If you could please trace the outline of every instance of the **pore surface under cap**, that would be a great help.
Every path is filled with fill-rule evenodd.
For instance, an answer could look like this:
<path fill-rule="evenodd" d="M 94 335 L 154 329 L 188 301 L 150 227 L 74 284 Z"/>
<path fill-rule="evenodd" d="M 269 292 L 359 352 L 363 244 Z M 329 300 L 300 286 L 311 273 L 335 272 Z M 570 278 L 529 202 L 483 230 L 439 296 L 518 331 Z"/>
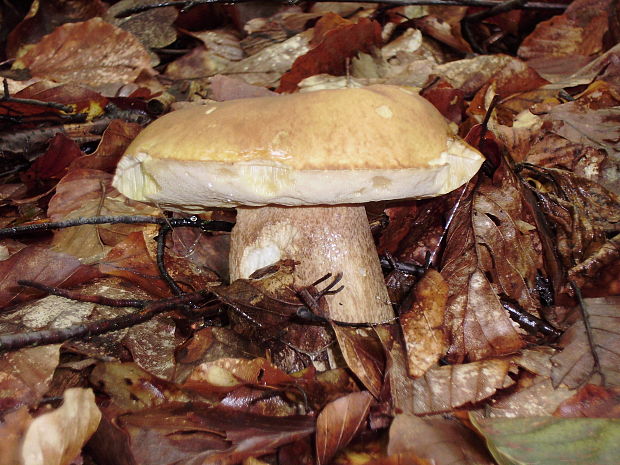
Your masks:
<path fill-rule="evenodd" d="M 272 204 L 291 205 L 354 203 L 400 198 L 440 195 L 462 185 L 475 173 L 482 162 L 480 154 L 458 139 L 451 136 L 445 120 L 431 104 L 415 93 L 399 87 L 379 85 L 365 88 L 330 90 L 308 93 L 230 101 L 186 108 L 161 117 L 142 131 L 129 147 L 119 164 L 114 184 L 124 194 L 132 198 L 182 210 L 199 211 L 209 206 L 256 205 Z"/>

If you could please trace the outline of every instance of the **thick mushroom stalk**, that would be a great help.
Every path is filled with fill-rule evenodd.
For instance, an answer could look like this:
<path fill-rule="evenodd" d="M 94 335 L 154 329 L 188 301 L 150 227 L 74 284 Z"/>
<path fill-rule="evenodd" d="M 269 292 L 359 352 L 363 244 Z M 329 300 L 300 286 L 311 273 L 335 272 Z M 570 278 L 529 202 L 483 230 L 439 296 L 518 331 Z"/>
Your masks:
<path fill-rule="evenodd" d="M 247 278 L 256 270 L 274 263 L 281 259 L 292 259 L 298 262 L 295 271 L 295 284 L 299 286 L 309 285 L 327 273 L 342 272 L 344 289 L 336 294 L 325 297 L 329 305 L 329 314 L 323 316 L 334 320 L 357 323 L 380 323 L 391 319 L 393 315 L 377 254 L 363 206 L 319 206 L 315 207 L 280 207 L 238 208 L 236 225 L 232 233 L 230 260 L 231 280 Z"/>

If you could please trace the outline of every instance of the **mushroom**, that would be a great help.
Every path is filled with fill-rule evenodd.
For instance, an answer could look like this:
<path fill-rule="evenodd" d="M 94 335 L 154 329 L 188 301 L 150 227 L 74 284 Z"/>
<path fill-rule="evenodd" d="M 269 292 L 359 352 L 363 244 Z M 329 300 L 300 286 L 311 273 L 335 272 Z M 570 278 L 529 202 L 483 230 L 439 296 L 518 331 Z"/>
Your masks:
<path fill-rule="evenodd" d="M 329 272 L 342 272 L 343 291 L 327 297 L 330 320 L 377 323 L 391 319 L 393 314 L 364 207 L 365 202 L 437 196 L 451 191 L 468 181 L 484 161 L 480 154 L 451 133 L 442 115 L 428 102 L 411 89 L 396 86 L 375 85 L 363 88 L 351 88 L 236 100 L 187 107 L 163 116 L 144 129 L 130 145 L 119 163 L 113 184 L 121 193 L 133 199 L 153 203 L 165 209 L 196 213 L 215 207 L 237 207 L 237 222 L 232 232 L 230 258 L 230 281 L 249 277 L 254 271 L 283 259 L 294 259 L 297 263 L 294 279 L 296 286 L 307 286 Z"/>

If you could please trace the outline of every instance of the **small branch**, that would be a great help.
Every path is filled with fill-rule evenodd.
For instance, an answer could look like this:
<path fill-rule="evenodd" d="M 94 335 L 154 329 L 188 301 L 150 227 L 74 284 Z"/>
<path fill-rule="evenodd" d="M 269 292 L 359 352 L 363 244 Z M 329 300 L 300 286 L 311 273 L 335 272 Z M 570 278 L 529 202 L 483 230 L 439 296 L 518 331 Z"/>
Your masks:
<path fill-rule="evenodd" d="M 578 303 L 584 325 L 590 352 L 593 358 L 594 366 L 590 374 L 593 375 L 598 373 L 601 378 L 601 385 L 606 386 L 606 378 L 601 365 L 596 343 L 594 340 L 588 312 L 579 287 L 573 280 L 569 280 L 569 284 L 575 293 Z"/>
<path fill-rule="evenodd" d="M 83 302 L 87 302 L 114 307 L 129 307 L 142 308 L 148 304 L 150 304 L 154 301 L 145 300 L 127 299 L 113 299 L 97 295 L 85 295 L 69 290 L 45 285 L 34 281 L 26 280 L 18 280 L 17 284 L 24 286 L 31 287 L 42 291 L 48 294 L 63 297 L 72 300 Z"/>
<path fill-rule="evenodd" d="M 59 329 L 35 331 L 21 334 L 10 334 L 0 335 L 0 351 L 6 351 L 20 349 L 25 347 L 36 346 L 65 342 L 71 339 L 95 336 L 133 326 L 147 321 L 157 315 L 171 310 L 179 306 L 198 305 L 213 296 L 207 290 L 193 293 L 149 303 L 139 311 L 107 320 L 101 320 L 75 325 L 65 328 Z M 89 301 L 82 299 L 77 300 Z"/>
<path fill-rule="evenodd" d="M 147 216 L 98 216 L 87 218 L 79 218 L 55 222 L 40 223 L 0 229 L 0 238 L 19 234 L 46 231 L 84 225 L 111 224 L 150 224 L 169 225 L 173 227 L 182 227 L 186 226 L 199 227 L 204 231 L 217 231 L 230 232 L 233 224 L 225 221 L 218 221 L 202 220 L 195 216 L 188 218 L 181 218 L 169 219 L 161 217 Z"/>
<path fill-rule="evenodd" d="M 516 9 L 523 9 L 528 2 L 525 0 L 509 0 L 504 2 L 499 3 L 487 10 L 480 11 L 465 17 L 461 21 L 463 37 L 471 45 L 474 52 L 481 54 L 485 52 L 478 44 L 473 35 L 470 28 L 470 24 L 482 21 L 488 18 Z"/>
<path fill-rule="evenodd" d="M 174 6 L 180 6 L 183 11 L 202 4 L 219 4 L 224 3 L 229 4 L 246 3 L 255 0 L 188 0 L 184 1 L 168 1 L 156 3 L 148 5 L 142 5 L 126 9 L 116 14 L 115 18 L 122 18 L 156 8 L 160 8 Z M 503 3 L 493 0 L 379 0 L 375 3 L 394 6 L 419 5 L 460 6 L 495 7 Z M 530 2 L 526 2 L 519 8 L 528 9 L 538 9 L 557 10 L 562 11 L 566 9 L 567 5 L 558 3 Z M 280 3 L 294 5 L 301 2 L 298 0 L 279 0 Z M 347 3 L 356 2 L 356 0 L 339 0 L 338 3 Z"/>
<path fill-rule="evenodd" d="M 62 111 L 66 113 L 73 113 L 74 109 L 71 105 L 67 105 L 53 102 L 46 102 L 38 100 L 31 99 L 27 99 L 11 97 L 9 92 L 8 83 L 6 77 L 3 81 L 3 95 L 0 99 L 0 102 L 6 102 L 24 104 L 37 106 L 46 108 L 50 108 Z"/>

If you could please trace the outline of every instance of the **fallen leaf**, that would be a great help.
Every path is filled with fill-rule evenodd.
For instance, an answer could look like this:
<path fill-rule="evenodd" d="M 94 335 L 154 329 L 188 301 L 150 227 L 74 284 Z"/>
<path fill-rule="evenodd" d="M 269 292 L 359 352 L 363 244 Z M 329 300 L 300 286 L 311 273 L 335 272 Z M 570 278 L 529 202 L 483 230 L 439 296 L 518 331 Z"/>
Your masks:
<path fill-rule="evenodd" d="M 5 307 L 29 300 L 41 295 L 40 291 L 34 291 L 30 288 L 26 288 L 18 285 L 17 280 L 31 280 L 45 285 L 59 287 L 69 287 L 89 281 L 101 275 L 96 269 L 83 264 L 73 256 L 52 251 L 46 248 L 35 246 L 29 246 L 17 252 L 5 260 L 0 262 L 0 276 L 4 276 L 0 284 L 0 306 Z"/>
<path fill-rule="evenodd" d="M 27 15 L 9 34 L 7 40 L 7 56 L 13 58 L 19 55 L 18 51 L 40 40 L 44 35 L 52 32 L 54 28 L 63 23 L 86 20 L 104 13 L 107 7 L 101 0 L 80 0 L 67 2 L 66 0 L 52 0 L 44 2 L 33 2 Z"/>
<path fill-rule="evenodd" d="M 309 43 L 312 37 L 312 30 L 307 30 L 296 35 L 282 42 L 270 46 L 251 56 L 237 62 L 233 62 L 225 69 L 224 74 L 239 77 L 249 84 L 258 86 L 271 87 L 277 85 L 282 75 L 288 71 L 298 57 L 304 55 L 310 48 Z"/>
<path fill-rule="evenodd" d="M 95 403 L 95 396 L 91 389 L 74 388 L 65 390 L 63 404 L 57 409 L 39 416 L 32 421 L 25 434 L 23 439 L 21 456 L 24 463 L 35 465 L 69 465 L 80 453 L 83 446 L 95 431 L 101 418 L 101 413 Z"/>
<path fill-rule="evenodd" d="M 584 300 L 585 312 L 589 321 L 591 339 L 594 347 L 589 346 L 589 339 L 582 320 L 578 321 L 565 331 L 559 342 L 564 349 L 552 358 L 553 368 L 551 376 L 554 386 L 563 384 L 573 388 L 577 388 L 590 380 L 595 373 L 594 357 L 592 351 L 596 353 L 600 367 L 600 373 L 604 378 L 605 382 L 612 386 L 620 384 L 620 362 L 618 354 L 619 349 L 620 320 L 617 314 L 617 310 L 620 303 L 620 297 L 610 297 L 606 298 L 593 298 Z"/>
<path fill-rule="evenodd" d="M 436 364 L 447 348 L 447 340 L 444 330 L 444 317 L 448 293 L 448 287 L 441 275 L 437 271 L 430 269 L 416 285 L 412 293 L 413 300 L 409 307 L 407 299 L 401 307 L 399 319 L 402 329 L 407 351 L 408 369 L 409 376 L 416 378 L 423 375 L 427 370 Z"/>
<path fill-rule="evenodd" d="M 470 464 L 489 465 L 493 463 L 488 455 L 473 433 L 456 420 L 436 417 L 422 418 L 407 414 L 400 414 L 395 416 L 389 431 L 389 440 L 387 452 L 390 456 L 398 454 L 410 453 L 435 465 L 466 465 Z"/>
<path fill-rule="evenodd" d="M 477 403 L 494 395 L 496 391 L 513 385 L 514 381 L 508 375 L 513 363 L 508 359 L 488 359 L 481 361 L 456 365 L 451 365 L 433 368 L 428 371 L 421 377 L 413 381 L 413 397 L 410 406 L 404 413 L 425 414 L 432 414 L 450 411 L 458 407 L 471 403 Z"/>
<path fill-rule="evenodd" d="M 148 251 L 143 232 L 137 231 L 128 235 L 126 239 L 114 246 L 101 261 L 98 266 L 101 273 L 122 278 L 127 280 L 135 284 L 139 287 L 156 296 L 160 297 L 169 296 L 170 291 L 168 286 L 161 278 L 155 262 L 151 257 Z"/>
<path fill-rule="evenodd" d="M 29 169 L 20 176 L 22 181 L 27 184 L 30 188 L 39 187 L 40 190 L 48 190 L 52 181 L 58 181 L 66 174 L 68 166 L 76 159 L 83 155 L 76 142 L 59 132 L 50 142 L 48 149 L 43 155 L 36 159 Z"/>
<path fill-rule="evenodd" d="M 146 4 L 142 1 L 138 0 L 123 0 L 110 6 L 104 16 L 104 19 L 114 25 L 134 35 L 147 49 L 154 49 L 166 47 L 172 43 L 177 39 L 177 33 L 173 24 L 177 18 L 179 12 L 173 7 L 166 7 L 150 9 L 117 19 L 116 15 L 122 11 Z"/>
<path fill-rule="evenodd" d="M 620 431 L 619 424 L 616 420 L 583 418 L 575 419 L 566 419 L 550 417 L 544 418 L 499 418 L 485 419 L 470 415 L 471 422 L 485 438 L 490 451 L 499 464 L 514 465 L 528 463 L 535 463 L 541 465 L 557 465 L 558 463 L 580 465 L 585 463 L 601 465 L 615 465 L 620 452 Z"/>
<path fill-rule="evenodd" d="M 159 214 L 159 209 L 129 199 L 121 195 L 116 189 L 111 186 L 112 175 L 99 170 L 83 169 L 71 170 L 56 186 L 56 192 L 49 202 L 48 215 L 52 221 L 59 221 L 73 218 L 86 218 L 103 215 L 118 216 L 147 215 L 155 216 Z M 54 250 L 70 254 L 79 258 L 85 263 L 94 263 L 101 259 L 108 251 L 110 246 L 118 244 L 134 231 L 143 230 L 143 225 L 118 224 L 106 225 L 84 225 L 55 231 L 52 243 Z"/>
<path fill-rule="evenodd" d="M 369 53 L 372 47 L 378 47 L 382 43 L 380 27 L 378 23 L 362 17 L 356 24 L 345 20 L 340 21 L 338 16 L 334 14 L 325 14 L 317 23 L 315 27 L 315 36 L 320 37 L 316 46 L 303 55 L 296 59 L 290 71 L 282 76 L 277 92 L 295 92 L 300 81 L 310 76 L 325 73 L 335 75 L 344 75 L 346 70 L 346 59 L 354 56 L 359 52 Z M 325 22 L 330 26 L 324 26 Z M 326 32 L 324 28 L 329 28 Z"/>
<path fill-rule="evenodd" d="M 14 410 L 23 405 L 30 407 L 36 407 L 49 388 L 54 372 L 59 364 L 59 345 L 50 345 L 44 347 L 28 348 L 6 353 L 0 354 L 0 373 L 4 373 L 0 379 L 0 409 L 5 412 Z"/>
<path fill-rule="evenodd" d="M 576 418 L 586 417 L 591 418 L 620 418 L 620 388 L 617 386 L 606 388 L 591 384 L 586 384 L 572 397 L 566 400 L 560 404 L 554 414 L 554 416 Z"/>
<path fill-rule="evenodd" d="M 316 431 L 316 451 L 318 464 L 328 464 L 336 453 L 345 446 L 360 432 L 369 413 L 372 396 L 366 391 L 352 393 L 338 399 L 326 405 L 317 418 Z"/>
<path fill-rule="evenodd" d="M 385 362 L 383 355 L 380 350 L 377 338 L 369 330 L 344 327 L 333 325 L 332 327 L 336 336 L 340 349 L 349 369 L 354 373 L 373 396 L 379 397 L 383 383 L 385 370 L 384 366 Z"/>
<path fill-rule="evenodd" d="M 141 126 L 136 123 L 127 122 L 117 119 L 113 119 L 103 133 L 103 134 L 95 152 L 89 155 L 84 155 L 72 162 L 69 166 L 69 170 L 84 169 L 101 170 L 109 173 L 114 171 L 118 161 L 131 141 L 135 138 L 142 128 Z"/>
<path fill-rule="evenodd" d="M 603 36 L 607 29 L 607 11 L 611 2 L 607 0 L 578 0 L 571 3 L 564 13 L 538 24 L 535 30 L 523 40 L 518 51 L 519 56 L 529 61 L 531 65 L 545 76 L 543 69 L 561 65 L 566 69 L 576 71 L 589 61 L 589 57 L 602 51 L 603 45 Z"/>
<path fill-rule="evenodd" d="M 59 82 L 73 82 L 95 87 L 116 82 L 133 82 L 141 72 L 151 72 L 150 57 L 148 53 L 133 35 L 104 21 L 100 18 L 94 18 L 84 22 L 64 24 L 43 38 L 14 62 L 13 69 L 28 68 L 33 76 L 49 79 Z"/>

